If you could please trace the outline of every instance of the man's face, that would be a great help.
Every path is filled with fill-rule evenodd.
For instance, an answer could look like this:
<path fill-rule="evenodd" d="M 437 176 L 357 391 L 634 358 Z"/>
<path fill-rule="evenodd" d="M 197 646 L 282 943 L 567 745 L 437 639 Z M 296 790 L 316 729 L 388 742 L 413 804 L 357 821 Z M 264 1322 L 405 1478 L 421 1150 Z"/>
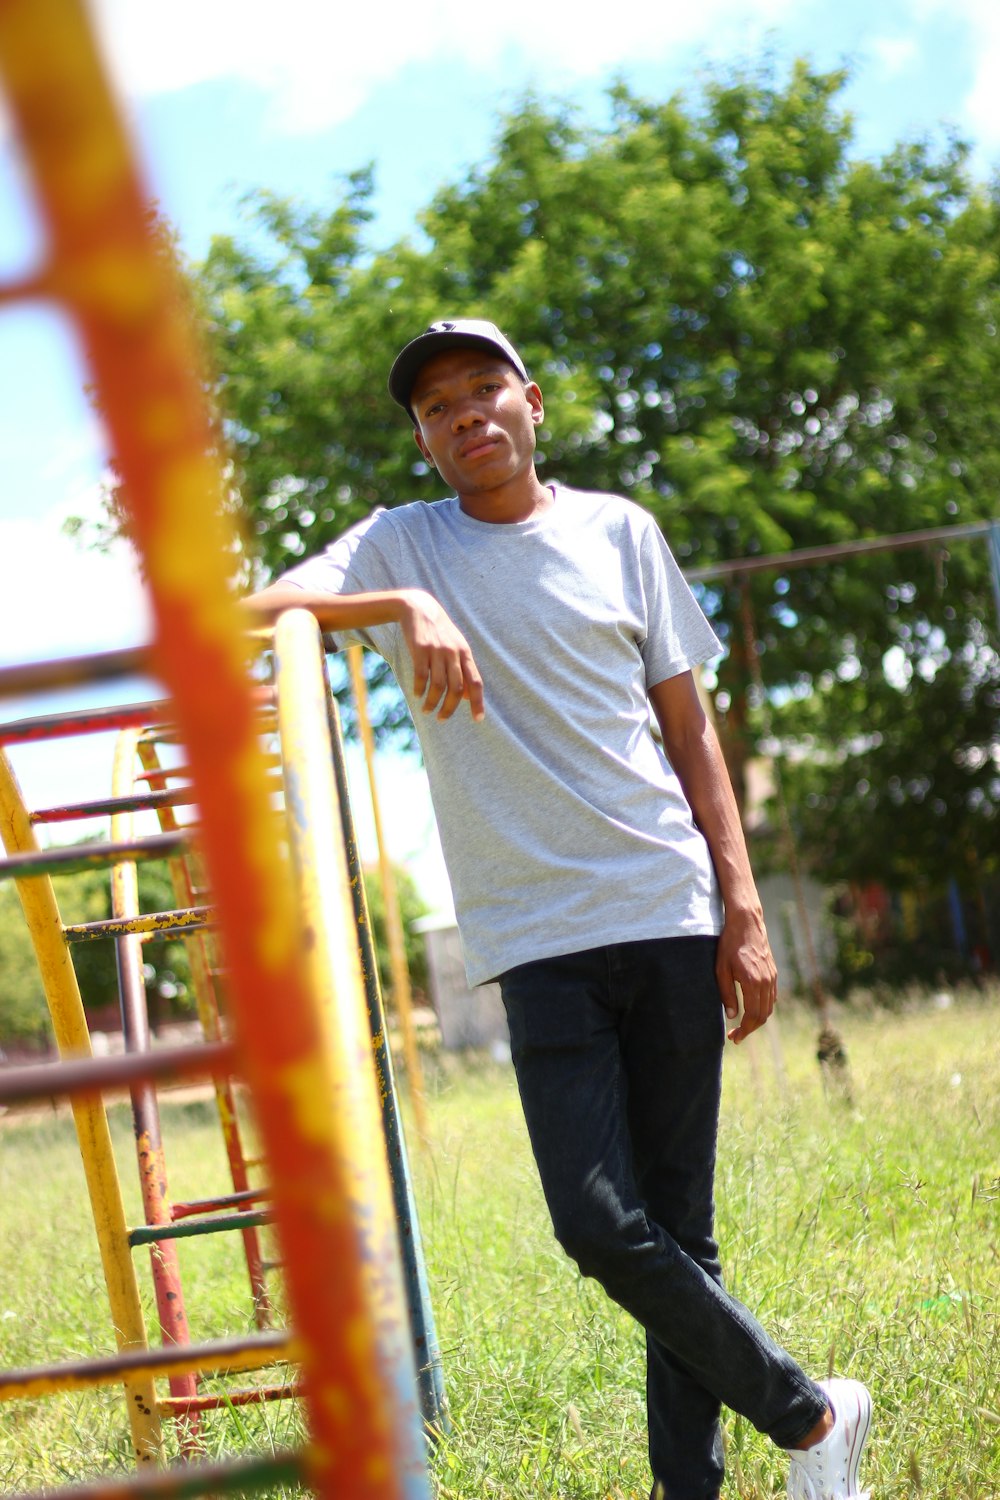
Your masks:
<path fill-rule="evenodd" d="M 415 438 L 423 455 L 459 495 L 484 493 L 518 478 L 532 468 L 536 428 L 544 418 L 541 394 L 536 384 L 525 385 L 514 369 L 500 356 L 474 349 L 452 349 L 432 358 L 421 368 L 411 394 L 411 406 L 417 425 Z"/>

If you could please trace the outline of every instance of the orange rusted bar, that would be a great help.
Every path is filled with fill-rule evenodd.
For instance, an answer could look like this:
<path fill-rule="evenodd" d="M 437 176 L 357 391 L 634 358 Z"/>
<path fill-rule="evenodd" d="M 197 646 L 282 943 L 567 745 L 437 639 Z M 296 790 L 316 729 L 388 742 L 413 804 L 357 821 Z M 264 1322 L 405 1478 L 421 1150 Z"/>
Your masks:
<path fill-rule="evenodd" d="M 80 0 L 4 0 L 0 5 L 0 58 L 12 122 L 48 233 L 50 260 L 30 288 L 57 298 L 73 318 L 110 437 L 130 534 L 146 565 L 156 630 L 153 667 L 168 693 L 191 764 L 208 877 L 218 907 L 236 1029 L 272 1176 L 292 1318 L 299 1332 L 311 1433 L 306 1476 L 323 1499 L 392 1500 L 429 1495 L 425 1471 L 411 1464 L 413 1434 L 399 1403 L 393 1373 L 382 1362 L 365 1281 L 359 1228 L 350 1211 L 344 1164 L 350 1157 L 344 1120 L 332 1105 L 335 1081 L 314 989 L 303 955 L 295 891 L 274 823 L 244 639 L 228 576 L 236 541 L 227 516 L 227 494 L 204 394 L 207 385 L 184 294 L 144 192 Z"/>
<path fill-rule="evenodd" d="M 182 1398 L 164 1398 L 158 1401 L 157 1407 L 161 1414 L 174 1416 L 192 1411 L 199 1412 L 296 1398 L 302 1395 L 301 1383 L 287 1382 L 279 1385 L 264 1385 L 212 1394 L 204 1394 L 187 1401 Z"/>

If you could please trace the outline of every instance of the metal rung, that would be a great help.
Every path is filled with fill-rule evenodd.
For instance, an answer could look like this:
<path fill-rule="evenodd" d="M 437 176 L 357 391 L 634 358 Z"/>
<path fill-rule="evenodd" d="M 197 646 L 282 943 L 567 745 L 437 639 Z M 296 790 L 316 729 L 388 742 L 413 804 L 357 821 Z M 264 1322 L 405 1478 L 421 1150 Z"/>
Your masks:
<path fill-rule="evenodd" d="M 178 1223 L 143 1225 L 131 1229 L 128 1234 L 128 1243 L 132 1248 L 164 1241 L 253 1228 L 269 1225 L 274 1221 L 274 1213 L 269 1208 L 251 1211 L 184 1220 Z"/>
<path fill-rule="evenodd" d="M 38 810 L 28 813 L 31 824 L 50 824 L 123 812 L 154 810 L 163 807 L 192 804 L 193 800 L 193 787 L 187 786 L 161 791 L 152 791 L 125 797 L 103 799 Z"/>
<path fill-rule="evenodd" d="M 39 741 L 146 725 L 156 722 L 165 722 L 172 715 L 172 706 L 167 700 L 149 702 L 96 709 L 68 711 L 61 714 L 49 714 L 0 724 L 0 743 L 11 744 Z"/>
<path fill-rule="evenodd" d="M 152 654 L 147 646 L 16 665 L 0 669 L 0 696 L 16 696 L 132 676 L 148 674 Z"/>
<path fill-rule="evenodd" d="M 158 780 L 175 779 L 182 777 L 191 778 L 191 768 L 185 764 L 175 767 L 160 767 L 136 772 L 135 780 L 151 782 Z M 281 768 L 282 760 L 280 754 L 270 752 L 262 755 L 262 763 L 268 769 Z"/>
<path fill-rule="evenodd" d="M 300 1382 L 288 1382 L 280 1385 L 252 1387 L 213 1394 L 190 1397 L 168 1397 L 157 1400 L 157 1409 L 160 1413 L 174 1418 L 192 1413 L 265 1402 L 301 1398 L 304 1389 Z"/>
<path fill-rule="evenodd" d="M 63 934 L 69 941 L 76 941 L 126 935 L 144 934 L 153 935 L 164 932 L 182 932 L 204 929 L 215 925 L 216 913 L 214 908 L 205 906 L 166 912 L 148 913 L 129 918 L 111 918 L 93 922 L 67 925 L 63 927 Z"/>
<path fill-rule="evenodd" d="M 241 1494 L 263 1489 L 271 1491 L 280 1484 L 307 1484 L 308 1476 L 305 1454 L 280 1450 L 276 1453 L 242 1459 L 206 1464 L 175 1465 L 165 1469 L 146 1469 L 125 1480 L 98 1480 L 94 1482 L 60 1487 L 58 1500 L 187 1500 L 191 1497 L 226 1493 Z M 9 1494 L 5 1500 L 43 1500 L 40 1494 Z"/>
<path fill-rule="evenodd" d="M 0 1372 L 0 1401 L 93 1388 L 120 1380 L 129 1375 L 145 1373 L 155 1376 L 167 1376 L 193 1372 L 217 1375 L 260 1368 L 268 1364 L 290 1362 L 296 1359 L 297 1346 L 287 1331 L 260 1332 L 249 1338 L 213 1341 L 197 1345 L 175 1345 L 122 1351 L 114 1355 L 44 1367 Z"/>
<path fill-rule="evenodd" d="M 175 767 L 161 767 L 149 770 L 137 771 L 134 780 L 139 781 L 153 781 L 183 778 L 189 779 L 192 773 L 190 766 L 182 765 Z"/>
<path fill-rule="evenodd" d="M 170 1210 L 171 1218 L 175 1221 L 222 1208 L 235 1207 L 239 1205 L 265 1201 L 270 1197 L 270 1189 L 260 1188 L 241 1191 L 210 1199 L 173 1203 Z"/>
<path fill-rule="evenodd" d="M 237 1058 L 236 1046 L 231 1042 L 219 1041 L 188 1047 L 158 1048 L 154 1051 L 99 1058 L 88 1057 L 0 1070 L 0 1104 L 11 1104 L 43 1099 L 128 1090 L 133 1084 L 143 1081 L 163 1082 L 195 1077 L 224 1077 L 233 1074 Z"/>
<path fill-rule="evenodd" d="M 87 843 L 12 855 L 0 861 L 0 880 L 11 878 L 17 879 L 46 874 L 69 873 L 85 869 L 102 867 L 125 860 L 154 860 L 185 852 L 192 839 L 186 830 L 175 830 L 121 843 Z"/>

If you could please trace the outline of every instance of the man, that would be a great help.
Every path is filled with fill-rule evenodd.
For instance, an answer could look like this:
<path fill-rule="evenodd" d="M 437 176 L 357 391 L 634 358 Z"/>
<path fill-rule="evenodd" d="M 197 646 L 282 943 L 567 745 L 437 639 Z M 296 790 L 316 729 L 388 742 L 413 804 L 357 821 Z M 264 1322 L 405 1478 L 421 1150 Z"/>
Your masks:
<path fill-rule="evenodd" d="M 402 350 L 390 371 L 389 392 L 412 418 L 417 447 L 455 496 L 379 512 L 248 601 L 267 615 L 304 606 L 340 641 L 361 640 L 388 659 L 415 715 L 452 882 L 470 983 L 499 979 L 528 1129 L 557 1237 L 574 1259 L 644 1326 L 647 1338 L 647 1397 L 653 1494 L 666 1500 L 716 1500 L 723 1481 L 720 1404 L 740 1412 L 792 1454 L 789 1494 L 811 1500 L 859 1496 L 858 1467 L 871 1416 L 868 1392 L 853 1380 L 814 1384 L 723 1286 L 713 1231 L 713 1186 L 725 1012 L 735 1044 L 766 1022 L 776 1000 L 776 974 L 731 785 L 691 673 L 721 649 L 652 519 L 630 501 L 541 483 L 534 466 L 535 433 L 543 418 L 542 395 L 507 338 L 488 321 L 436 323 Z M 650 731 L 650 704 L 662 732 L 662 751 Z"/>

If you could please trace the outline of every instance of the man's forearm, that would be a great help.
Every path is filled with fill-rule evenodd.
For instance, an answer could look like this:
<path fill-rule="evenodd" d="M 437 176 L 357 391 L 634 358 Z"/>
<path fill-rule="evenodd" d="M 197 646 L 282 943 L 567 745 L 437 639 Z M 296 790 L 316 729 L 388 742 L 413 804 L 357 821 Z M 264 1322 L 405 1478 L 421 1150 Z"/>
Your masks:
<path fill-rule="evenodd" d="M 664 746 L 699 827 L 708 844 L 727 910 L 761 910 L 735 795 L 717 737 L 702 708 L 690 673 L 653 687 L 650 696 L 663 734 Z"/>
<path fill-rule="evenodd" d="M 413 693 L 426 713 L 436 712 L 439 719 L 451 718 L 462 699 L 468 701 L 473 718 L 480 721 L 484 716 L 482 680 L 465 637 L 432 595 L 419 588 L 336 595 L 315 592 L 279 581 L 241 601 L 248 613 L 260 623 L 269 624 L 288 609 L 301 608 L 312 613 L 323 631 L 333 633 L 391 623 L 399 623 L 413 666 Z"/>
<path fill-rule="evenodd" d="M 359 628 L 402 621 L 409 606 L 409 594 L 413 591 L 403 590 L 335 595 L 317 592 L 279 581 L 241 600 L 242 606 L 262 623 L 270 624 L 282 613 L 291 608 L 302 608 L 313 614 L 324 631 L 334 633 L 339 629 Z"/>

